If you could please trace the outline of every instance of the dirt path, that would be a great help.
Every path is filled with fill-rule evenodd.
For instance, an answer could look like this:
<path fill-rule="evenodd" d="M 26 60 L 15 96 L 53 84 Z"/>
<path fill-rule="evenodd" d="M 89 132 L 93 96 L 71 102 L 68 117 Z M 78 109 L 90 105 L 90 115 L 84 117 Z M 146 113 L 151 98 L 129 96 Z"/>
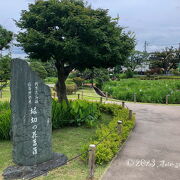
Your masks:
<path fill-rule="evenodd" d="M 137 123 L 135 128 L 127 143 L 122 150 L 116 157 L 107 171 L 103 176 L 102 180 L 180 180 L 180 106 L 160 105 L 127 103 L 128 107 L 133 110 L 136 114 Z"/>

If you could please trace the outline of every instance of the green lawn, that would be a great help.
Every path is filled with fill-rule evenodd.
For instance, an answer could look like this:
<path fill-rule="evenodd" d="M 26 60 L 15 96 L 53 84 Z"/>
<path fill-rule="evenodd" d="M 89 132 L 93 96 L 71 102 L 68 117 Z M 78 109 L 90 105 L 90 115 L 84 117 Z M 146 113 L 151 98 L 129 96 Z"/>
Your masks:
<path fill-rule="evenodd" d="M 1 102 L 5 101 L 9 101 L 10 99 L 10 89 L 11 88 L 7 87 L 3 89 L 2 92 L 2 99 L 0 96 L 0 101 L 3 101 Z"/>
<path fill-rule="evenodd" d="M 68 98 L 71 99 L 77 99 L 78 97 L 78 93 L 80 95 L 80 99 L 90 100 L 99 101 L 100 101 L 100 96 L 96 94 L 96 93 L 93 88 L 85 88 L 78 90 L 75 94 L 71 95 L 68 95 Z"/>
<path fill-rule="evenodd" d="M 84 88 L 77 91 L 77 92 L 72 95 L 68 95 L 68 98 L 71 99 L 76 99 L 78 98 L 78 94 L 80 94 L 80 99 L 82 99 L 82 98 L 86 100 L 89 100 L 100 101 L 100 96 L 96 94 L 93 88 Z M 3 89 L 2 98 L 0 98 L 0 101 L 9 101 L 10 99 L 10 89 L 11 88 L 7 87 Z M 52 94 L 53 96 L 54 92 L 52 89 Z M 92 97 L 87 97 L 89 96 L 94 96 Z M 83 97 L 82 95 L 83 93 Z"/>
<path fill-rule="evenodd" d="M 71 127 L 67 128 L 64 128 L 59 130 L 53 131 L 53 140 L 52 138 L 53 146 L 53 151 L 55 152 L 64 153 L 69 158 L 71 158 L 75 156 L 80 153 L 81 153 L 81 149 L 82 145 L 86 144 L 89 140 L 95 133 L 95 128 L 93 129 L 89 129 L 82 127 Z M 83 162 L 79 157 L 77 160 L 72 161 L 66 165 L 58 168 L 49 172 L 47 176 L 42 176 L 34 179 L 41 180 L 85 180 L 87 176 L 88 172 L 88 168 L 87 164 Z M 11 155 L 12 147 L 10 141 L 1 141 L 0 144 L 0 174 L 2 174 L 2 171 L 8 166 L 13 164 Z M 95 179 L 99 179 L 105 170 L 107 166 L 108 165 L 104 166 L 97 166 L 96 168 Z M 109 117 L 105 115 L 106 120 L 111 117 L 109 115 Z M 2 178 L 0 175 L 0 179 Z"/>

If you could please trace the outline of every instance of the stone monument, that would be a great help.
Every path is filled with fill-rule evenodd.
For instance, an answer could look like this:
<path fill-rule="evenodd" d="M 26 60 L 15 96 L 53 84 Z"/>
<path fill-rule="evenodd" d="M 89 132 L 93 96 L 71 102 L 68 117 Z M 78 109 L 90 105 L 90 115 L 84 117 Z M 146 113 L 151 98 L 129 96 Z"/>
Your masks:
<path fill-rule="evenodd" d="M 4 175 L 5 179 L 28 178 L 40 175 L 49 170 L 62 165 L 67 162 L 67 158 L 62 154 L 53 153 L 51 143 L 52 126 L 51 119 L 51 95 L 50 88 L 46 85 L 42 81 L 35 72 L 33 72 L 26 61 L 18 59 L 14 59 L 12 62 L 12 72 L 10 88 L 11 90 L 11 102 L 12 120 L 11 124 L 12 128 L 13 154 L 13 161 L 18 166 L 13 166 L 9 167 L 4 171 Z"/>

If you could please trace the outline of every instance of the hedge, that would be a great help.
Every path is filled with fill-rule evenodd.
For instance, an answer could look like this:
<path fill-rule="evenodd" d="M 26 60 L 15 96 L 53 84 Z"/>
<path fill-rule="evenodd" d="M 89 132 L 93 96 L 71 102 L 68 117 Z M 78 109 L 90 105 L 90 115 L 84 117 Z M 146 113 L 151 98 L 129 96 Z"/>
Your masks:
<path fill-rule="evenodd" d="M 93 139 L 85 145 L 82 148 L 82 152 L 86 152 L 88 149 L 90 144 L 95 144 L 95 145 L 102 141 L 101 144 L 97 145 L 96 152 L 96 164 L 102 165 L 103 164 L 108 162 L 112 160 L 112 158 L 116 155 L 119 150 L 120 147 L 125 141 L 129 135 L 130 132 L 133 128 L 135 124 L 135 117 L 133 116 L 132 120 L 129 120 L 129 113 L 128 109 L 122 108 L 121 106 L 114 104 L 99 104 L 101 112 L 112 113 L 113 117 L 113 120 L 107 125 L 102 124 L 96 131 L 96 133 Z M 117 123 L 120 119 L 122 122 L 122 131 L 121 135 L 118 134 L 117 125 Z M 88 153 L 84 153 L 82 157 L 83 160 L 86 161 L 88 160 Z M 108 137 L 103 140 L 103 138 L 107 136 L 109 134 L 110 134 Z"/>

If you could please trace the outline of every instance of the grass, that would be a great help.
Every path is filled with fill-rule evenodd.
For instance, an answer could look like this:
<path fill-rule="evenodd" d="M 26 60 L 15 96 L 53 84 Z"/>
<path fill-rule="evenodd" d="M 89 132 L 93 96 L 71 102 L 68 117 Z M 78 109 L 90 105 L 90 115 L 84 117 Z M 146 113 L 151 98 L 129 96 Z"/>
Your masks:
<path fill-rule="evenodd" d="M 68 95 L 68 98 L 71 99 L 76 99 L 78 98 L 78 94 L 80 94 L 80 98 L 82 99 L 82 92 L 83 94 L 83 99 L 90 100 L 100 101 L 100 96 L 96 94 L 93 88 L 84 88 L 77 91 L 77 92 L 71 95 Z M 3 89 L 2 98 L 0 98 L 0 102 L 7 101 L 11 100 L 10 99 L 10 89 L 11 88 L 7 87 Z M 52 94 L 53 96 L 54 92 L 53 89 L 51 88 Z M 88 96 L 94 96 L 92 97 L 86 97 Z"/>
<path fill-rule="evenodd" d="M 77 94 L 69 95 L 68 94 L 68 98 L 71 99 L 77 99 L 78 98 L 78 94 L 80 94 L 80 99 L 91 100 L 100 101 L 100 96 L 96 94 L 96 93 L 93 88 L 84 88 L 79 90 L 75 93 Z M 93 97 L 88 97 L 88 96 L 92 96 Z"/>
<path fill-rule="evenodd" d="M 180 104 L 180 80 L 148 80 L 128 79 L 122 79 L 124 80 L 116 81 L 111 81 L 104 84 L 103 89 L 105 91 L 109 93 L 114 98 L 121 100 L 129 101 L 133 101 L 134 99 L 134 94 L 136 94 L 136 98 L 137 102 L 156 103 L 165 103 L 166 101 L 166 95 L 170 95 L 169 98 L 169 103 L 172 104 Z"/>
<path fill-rule="evenodd" d="M 86 144 L 95 133 L 96 128 L 90 129 L 89 129 L 82 127 L 71 127 L 67 128 L 64 128 L 59 130 L 53 131 L 52 139 L 53 145 L 53 151 L 65 154 L 69 159 L 81 153 L 81 149 L 82 145 Z M 88 172 L 88 168 L 87 163 L 85 163 L 79 158 L 73 161 L 72 161 L 66 165 L 58 168 L 49 172 L 47 176 L 41 176 L 34 179 L 39 180 L 85 180 L 87 176 Z M 10 141 L 1 141 L 0 144 L 0 174 L 2 174 L 2 172 L 6 167 L 11 165 L 13 164 L 11 155 L 12 147 Z M 96 167 L 95 178 L 96 180 L 100 179 L 100 178 L 108 165 L 104 166 L 98 166 Z M 106 116 L 106 121 L 113 117 L 107 116 Z M 0 179 L 2 178 L 0 175 Z"/>
<path fill-rule="evenodd" d="M 2 92 L 2 99 L 0 96 L 0 102 L 7 101 L 11 100 L 10 99 L 10 89 L 11 88 L 7 87 L 3 89 Z"/>

